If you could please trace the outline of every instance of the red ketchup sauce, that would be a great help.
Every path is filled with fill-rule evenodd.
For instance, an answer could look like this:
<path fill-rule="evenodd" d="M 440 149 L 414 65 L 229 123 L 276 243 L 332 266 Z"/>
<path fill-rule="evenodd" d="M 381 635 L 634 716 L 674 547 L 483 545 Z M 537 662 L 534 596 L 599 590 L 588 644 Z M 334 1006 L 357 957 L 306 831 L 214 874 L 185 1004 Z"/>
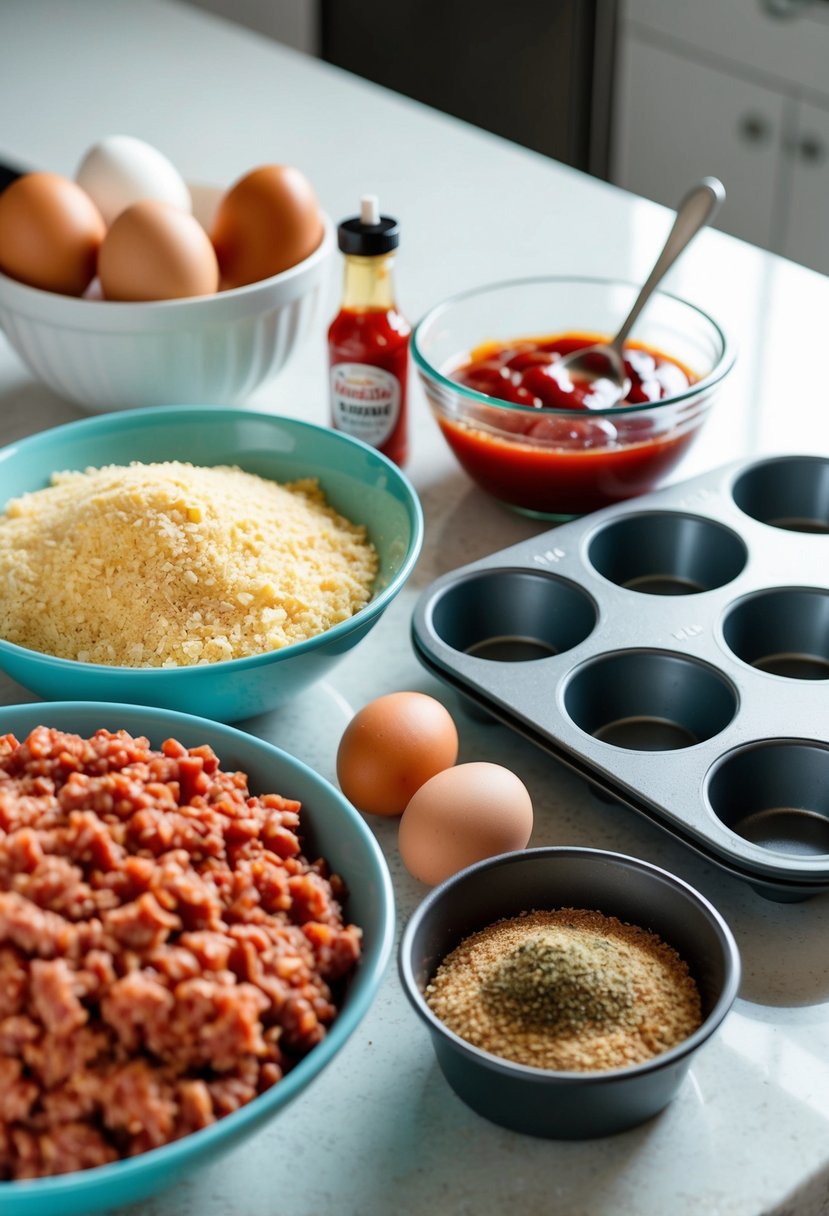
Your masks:
<path fill-rule="evenodd" d="M 480 345 L 467 362 L 451 371 L 451 379 L 491 398 L 529 407 L 520 411 L 494 410 L 488 419 L 486 406 L 475 407 L 476 418 L 465 421 L 437 418 L 445 438 L 464 469 L 487 491 L 513 506 L 547 515 L 578 515 L 649 490 L 676 464 L 694 436 L 696 427 L 664 427 L 663 419 L 643 413 L 629 417 L 621 409 L 617 418 L 590 384 L 572 384 L 567 392 L 549 372 L 559 357 L 606 339 L 594 334 L 568 333 L 561 335 Z M 625 349 L 625 367 L 632 386 L 619 407 L 655 402 L 680 394 L 699 379 L 677 360 L 643 344 L 629 343 Z M 488 425 L 516 436 L 496 435 L 485 429 Z"/>

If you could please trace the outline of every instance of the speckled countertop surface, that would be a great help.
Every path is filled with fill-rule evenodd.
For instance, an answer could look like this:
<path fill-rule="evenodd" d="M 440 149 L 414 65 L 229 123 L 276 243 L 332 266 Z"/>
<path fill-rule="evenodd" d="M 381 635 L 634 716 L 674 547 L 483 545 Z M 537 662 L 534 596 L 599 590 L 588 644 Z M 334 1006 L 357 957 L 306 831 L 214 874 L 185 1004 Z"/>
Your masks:
<path fill-rule="evenodd" d="M 440 1074 L 425 1031 L 407 1005 L 392 965 L 374 1006 L 337 1060 L 271 1127 L 191 1180 L 129 1211 L 136 1216 L 322 1216 L 448 1213 L 555 1212 L 563 1216 L 697 1216 L 814 1216 L 829 1209 L 829 895 L 798 904 L 769 903 L 627 809 L 597 801 L 582 781 L 505 727 L 470 716 L 453 694 L 420 668 L 409 643 L 409 623 L 415 598 L 439 573 L 543 531 L 543 526 L 504 511 L 473 487 L 451 458 L 414 387 L 412 476 L 427 519 L 424 550 L 410 582 L 366 640 L 323 682 L 284 709 L 242 725 L 276 742 L 333 780 L 337 741 L 352 711 L 382 692 L 412 687 L 441 697 L 458 718 L 462 760 L 488 759 L 512 767 L 528 785 L 537 811 L 532 844 L 586 844 L 639 855 L 682 875 L 716 904 L 734 929 L 745 963 L 741 996 L 718 1034 L 698 1056 L 678 1096 L 662 1115 L 634 1131 L 595 1142 L 550 1143 L 509 1133 L 478 1118 L 453 1095 Z M 663 210 L 187 8 L 152 0 L 112 6 L 103 0 L 7 0 L 0 9 L 2 157 L 71 174 L 86 146 L 105 134 L 124 130 L 158 144 L 191 180 L 225 182 L 267 160 L 299 164 L 315 182 L 324 206 L 335 218 L 353 212 L 358 195 L 372 189 L 404 225 L 398 276 L 400 304 L 413 320 L 444 295 L 487 280 L 550 271 L 643 277 L 671 219 Z M 720 317 L 740 344 L 740 361 L 700 439 L 673 480 L 743 456 L 781 451 L 829 452 L 829 411 L 803 365 L 786 362 L 787 343 L 822 351 L 829 305 L 829 281 L 719 233 L 707 232 L 672 275 L 671 286 Z M 0 336 L 0 443 L 81 414 L 37 384 Z M 252 399 L 257 408 L 327 421 L 323 327 L 279 379 Z M 394 823 L 372 821 L 393 873 L 400 925 L 425 892 L 398 862 Z M 0 702 L 31 698 L 0 676 Z M 339 268 L 331 267 L 330 308 L 336 306 Z"/>

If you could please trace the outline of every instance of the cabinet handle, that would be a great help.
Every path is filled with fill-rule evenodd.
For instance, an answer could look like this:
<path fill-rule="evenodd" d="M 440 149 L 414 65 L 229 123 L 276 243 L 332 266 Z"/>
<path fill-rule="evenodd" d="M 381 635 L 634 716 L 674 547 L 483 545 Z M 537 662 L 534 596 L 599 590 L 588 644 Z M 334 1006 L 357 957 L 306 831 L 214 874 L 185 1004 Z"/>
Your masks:
<path fill-rule="evenodd" d="M 821 164 L 826 155 L 826 146 L 817 135 L 808 134 L 795 141 L 795 151 L 800 160 L 811 165 Z"/>
<path fill-rule="evenodd" d="M 785 19 L 796 17 L 812 5 L 813 0 L 762 0 L 762 7 L 768 15 L 774 18 Z"/>
<path fill-rule="evenodd" d="M 754 113 L 742 115 L 738 123 L 738 134 L 744 143 L 754 145 L 760 145 L 768 142 L 771 136 L 772 131 L 770 122 L 762 115 Z"/>

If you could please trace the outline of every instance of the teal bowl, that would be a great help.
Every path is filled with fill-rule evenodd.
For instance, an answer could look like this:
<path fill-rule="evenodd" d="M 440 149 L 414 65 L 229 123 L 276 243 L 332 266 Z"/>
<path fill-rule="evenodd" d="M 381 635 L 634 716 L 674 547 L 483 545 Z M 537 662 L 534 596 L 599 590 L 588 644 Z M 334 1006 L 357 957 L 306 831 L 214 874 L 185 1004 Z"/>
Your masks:
<path fill-rule="evenodd" d="M 349 619 L 312 638 L 275 651 L 235 660 L 179 668 L 131 668 L 83 663 L 47 655 L 0 639 L 0 667 L 23 687 L 44 698 L 127 702 L 202 714 L 224 722 L 237 721 L 275 708 L 321 678 L 368 633 L 404 584 L 417 560 L 423 537 L 423 515 L 415 490 L 397 466 L 371 447 L 340 432 L 301 421 L 250 411 L 218 407 L 176 406 L 127 411 L 93 417 L 36 434 L 0 450 L 0 511 L 9 499 L 46 486 L 55 471 L 140 462 L 179 460 L 201 465 L 233 464 L 263 477 L 283 481 L 316 476 L 330 504 L 353 522 L 365 525 L 379 555 L 379 568 L 371 601 Z"/>
<path fill-rule="evenodd" d="M 0 1182 L 0 1212 L 5 1216 L 81 1216 L 146 1199 L 254 1135 L 264 1124 L 281 1113 L 336 1056 L 364 1016 L 377 992 L 392 951 L 395 923 L 393 892 L 386 862 L 374 836 L 356 811 L 334 787 L 295 758 L 268 743 L 236 729 L 196 717 L 148 707 L 70 701 L 0 707 L 0 734 L 12 732 L 20 739 L 39 723 L 88 736 L 101 727 L 146 735 L 155 747 L 171 735 L 187 746 L 210 744 L 225 768 L 247 771 L 253 793 L 276 792 L 302 801 L 304 850 L 326 857 L 348 885 L 347 917 L 363 929 L 363 957 L 349 984 L 341 1009 L 326 1037 L 283 1080 L 244 1107 L 208 1127 L 171 1144 L 128 1159 L 89 1170 L 31 1181 Z M 281 1163 L 274 1162 L 274 1183 L 277 1190 Z"/>

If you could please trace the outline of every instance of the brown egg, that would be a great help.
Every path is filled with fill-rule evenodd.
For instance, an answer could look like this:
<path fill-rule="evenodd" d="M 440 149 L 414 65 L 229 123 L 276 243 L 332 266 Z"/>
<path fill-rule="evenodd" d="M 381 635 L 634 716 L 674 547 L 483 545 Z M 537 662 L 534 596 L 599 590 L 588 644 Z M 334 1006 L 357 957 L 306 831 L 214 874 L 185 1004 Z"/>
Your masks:
<path fill-rule="evenodd" d="M 55 173 L 35 172 L 17 179 L 0 194 L 0 269 L 7 275 L 33 287 L 69 295 L 81 296 L 95 275 L 97 254 L 105 233 L 104 222 L 92 199 L 74 182 Z"/>
<path fill-rule="evenodd" d="M 205 231 L 191 214 L 171 204 L 155 200 L 143 200 L 128 207 L 116 217 L 106 235 L 98 256 L 98 273 L 105 299 L 124 301 L 154 301 L 200 296 L 215 293 L 218 288 L 219 272 L 215 252 Z"/>
<path fill-rule="evenodd" d="M 127 208 L 114 219 L 98 254 L 98 276 L 103 294 L 107 300 L 163 300 L 180 299 L 196 295 L 212 295 L 219 287 L 219 264 L 207 233 L 191 214 L 172 204 L 146 198 Z"/>
<path fill-rule="evenodd" d="M 485 762 L 471 762 L 442 771 L 423 784 L 406 807 L 400 823 L 398 841 L 401 858 L 411 874 L 424 883 L 435 885 L 467 866 L 500 853 L 524 849 L 529 841 L 533 825 L 532 803 L 527 789 L 517 776 L 502 766 Z"/>
<path fill-rule="evenodd" d="M 218 257 L 224 289 L 239 287 L 282 272 L 310 255 L 320 243 L 323 233 L 322 217 L 313 187 L 301 171 L 291 166 L 267 165 L 252 171 L 235 183 L 220 200 L 210 235 Z"/>
<path fill-rule="evenodd" d="M 432 697 L 416 692 L 396 692 L 376 699 L 361 709 L 350 722 L 340 741 L 337 757 L 337 775 L 343 793 L 360 810 L 367 813 L 389 816 L 401 815 L 415 791 L 433 775 L 454 764 L 458 749 L 458 734 L 453 720 L 443 705 Z"/>

